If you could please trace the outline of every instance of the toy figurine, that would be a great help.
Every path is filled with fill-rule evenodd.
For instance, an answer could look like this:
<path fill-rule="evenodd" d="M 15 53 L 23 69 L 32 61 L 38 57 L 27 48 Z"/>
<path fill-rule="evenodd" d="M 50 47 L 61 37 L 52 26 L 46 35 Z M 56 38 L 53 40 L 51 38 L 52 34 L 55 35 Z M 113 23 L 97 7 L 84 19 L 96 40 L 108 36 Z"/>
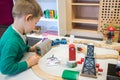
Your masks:
<path fill-rule="evenodd" d="M 107 35 L 107 39 L 106 43 L 108 44 L 112 44 L 112 39 L 114 36 L 114 34 L 115 28 L 111 26 L 107 28 L 108 32 Z"/>
<path fill-rule="evenodd" d="M 69 61 L 75 61 L 76 59 L 76 52 L 75 45 L 74 44 L 70 44 L 69 47 Z"/>
<path fill-rule="evenodd" d="M 51 66 L 55 66 L 59 64 L 60 64 L 60 60 L 56 57 L 55 58 L 53 54 L 52 57 L 47 58 L 47 65 Z"/>

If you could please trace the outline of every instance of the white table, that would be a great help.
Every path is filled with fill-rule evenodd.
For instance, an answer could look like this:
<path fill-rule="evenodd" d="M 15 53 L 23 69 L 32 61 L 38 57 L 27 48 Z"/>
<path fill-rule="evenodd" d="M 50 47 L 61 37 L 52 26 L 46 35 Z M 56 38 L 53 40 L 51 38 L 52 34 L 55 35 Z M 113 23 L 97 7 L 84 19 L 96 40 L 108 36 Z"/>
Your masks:
<path fill-rule="evenodd" d="M 65 69 L 68 69 L 65 64 L 65 63 L 68 59 L 68 57 L 65 57 L 69 55 L 67 53 L 66 55 L 67 51 L 68 50 L 64 50 L 66 49 L 68 48 L 66 46 L 62 45 L 59 46 L 54 48 L 52 48 L 44 57 L 43 56 L 39 62 L 39 64 L 40 68 L 46 72 L 48 72 L 48 73 L 60 76 L 62 75 L 62 71 Z M 8 76 L 0 74 L 0 80 L 43 80 L 35 74 L 34 73 L 32 70 L 33 69 L 29 69 L 19 74 L 12 76 Z M 79 79 L 82 80 L 106 80 L 107 68 L 107 64 L 110 63 L 115 63 L 116 65 L 117 61 L 117 60 L 112 59 L 108 59 L 100 60 L 102 59 L 98 59 L 97 58 L 96 63 L 99 63 L 101 68 L 103 68 L 104 72 L 103 70 L 102 75 L 98 75 L 98 78 L 97 79 L 88 77 L 79 76 Z M 59 66 L 58 68 L 58 66 L 54 67 L 50 67 L 46 66 L 46 62 L 45 64 L 46 58 L 47 58 L 51 56 L 53 54 L 57 57 L 62 58 L 60 59 L 64 61 L 60 61 L 62 62 L 62 67 Z M 114 50 L 104 49 L 100 50 L 99 48 L 95 48 L 95 53 L 99 54 L 103 54 L 105 53 L 110 54 L 108 53 L 116 54 L 117 56 L 117 52 L 112 51 Z M 80 59 L 80 57 L 85 57 L 85 55 L 83 54 L 77 54 L 77 59 Z M 74 68 L 74 70 L 80 70 L 81 72 L 82 66 L 82 65 L 77 66 L 79 67 Z M 29 53 L 21 60 L 24 60 L 30 55 L 34 53 Z M 63 49 L 64 47 L 64 49 L 63 51 Z M 62 50 L 60 50 L 61 48 Z"/>
<path fill-rule="evenodd" d="M 51 74 L 58 76 L 62 76 L 62 73 L 65 69 L 70 70 L 76 70 L 81 72 L 82 70 L 83 63 L 82 65 L 79 65 L 75 68 L 68 68 L 66 65 L 66 64 L 68 60 L 68 45 L 60 45 L 58 46 L 53 48 L 41 59 L 39 63 L 39 67 L 44 71 Z M 104 69 L 103 70 L 102 74 L 101 72 L 102 75 L 98 75 L 97 78 L 93 78 L 87 77 L 79 76 L 79 80 L 106 80 L 107 71 L 108 63 L 112 63 L 117 64 L 117 60 L 113 59 L 96 59 L 96 63 L 99 63 L 100 64 L 100 68 Z M 48 66 L 46 63 L 47 58 L 51 57 L 54 53 L 54 56 L 60 59 L 61 60 L 61 64 L 57 66 Z M 109 54 L 113 54 L 117 55 L 118 53 L 117 51 L 103 48 L 103 49 L 95 47 L 94 53 L 95 52 L 97 54 L 103 54 L 105 53 L 109 55 Z M 85 54 L 81 53 L 77 53 L 76 58 L 77 62 L 79 60 L 83 57 L 85 57 Z"/>

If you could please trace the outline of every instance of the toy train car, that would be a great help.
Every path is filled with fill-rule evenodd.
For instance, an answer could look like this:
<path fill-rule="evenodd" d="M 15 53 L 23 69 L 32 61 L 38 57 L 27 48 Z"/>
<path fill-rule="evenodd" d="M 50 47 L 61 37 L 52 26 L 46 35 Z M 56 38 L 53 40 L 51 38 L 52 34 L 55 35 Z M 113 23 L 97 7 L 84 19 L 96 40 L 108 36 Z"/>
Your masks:
<path fill-rule="evenodd" d="M 67 40 L 64 38 L 60 39 L 62 40 L 58 39 L 52 40 L 52 46 L 55 46 L 61 44 L 67 44 Z"/>

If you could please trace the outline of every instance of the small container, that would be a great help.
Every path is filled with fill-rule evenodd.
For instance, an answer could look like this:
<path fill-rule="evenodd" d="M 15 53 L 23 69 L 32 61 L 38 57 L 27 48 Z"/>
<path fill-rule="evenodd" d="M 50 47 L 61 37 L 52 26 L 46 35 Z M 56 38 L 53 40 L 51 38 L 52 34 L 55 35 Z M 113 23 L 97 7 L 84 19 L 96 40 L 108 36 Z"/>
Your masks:
<path fill-rule="evenodd" d="M 46 18 L 50 18 L 50 14 L 48 9 L 44 11 L 44 17 Z"/>
<path fill-rule="evenodd" d="M 50 10 L 49 12 L 50 16 L 50 18 L 54 18 L 55 13 L 54 10 Z"/>

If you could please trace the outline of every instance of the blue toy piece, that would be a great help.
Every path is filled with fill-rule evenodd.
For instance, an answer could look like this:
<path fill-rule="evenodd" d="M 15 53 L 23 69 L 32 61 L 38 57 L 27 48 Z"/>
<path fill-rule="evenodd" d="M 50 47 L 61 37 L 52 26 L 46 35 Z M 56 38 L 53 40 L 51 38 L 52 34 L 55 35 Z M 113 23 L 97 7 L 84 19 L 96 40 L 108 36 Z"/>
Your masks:
<path fill-rule="evenodd" d="M 63 37 L 60 41 L 59 39 L 52 40 L 52 46 L 55 46 L 61 44 L 67 44 L 67 40 L 64 38 Z"/>
<path fill-rule="evenodd" d="M 61 39 L 61 44 L 67 44 L 67 40 L 64 38 Z"/>
<path fill-rule="evenodd" d="M 54 39 L 56 40 L 52 40 L 52 46 L 55 46 L 60 44 L 60 40 L 58 39 Z"/>

